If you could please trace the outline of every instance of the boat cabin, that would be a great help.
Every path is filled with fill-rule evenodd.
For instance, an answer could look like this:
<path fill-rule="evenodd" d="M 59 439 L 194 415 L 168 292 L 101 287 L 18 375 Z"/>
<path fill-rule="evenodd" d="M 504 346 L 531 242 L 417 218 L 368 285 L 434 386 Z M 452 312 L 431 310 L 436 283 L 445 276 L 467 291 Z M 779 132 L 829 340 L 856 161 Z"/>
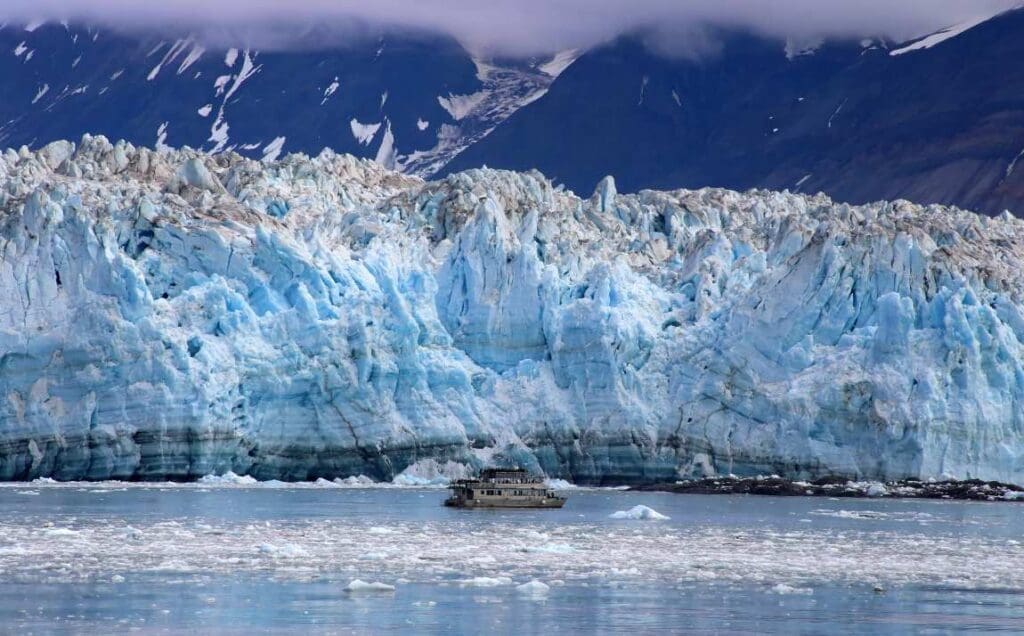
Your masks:
<path fill-rule="evenodd" d="M 483 470 L 478 478 L 458 480 L 451 484 L 452 495 L 445 501 L 445 505 L 454 507 L 491 508 L 507 507 L 512 508 L 560 508 L 565 503 L 565 499 L 546 486 L 540 478 L 531 475 L 522 468 L 510 468 L 504 469 L 493 468 Z"/>

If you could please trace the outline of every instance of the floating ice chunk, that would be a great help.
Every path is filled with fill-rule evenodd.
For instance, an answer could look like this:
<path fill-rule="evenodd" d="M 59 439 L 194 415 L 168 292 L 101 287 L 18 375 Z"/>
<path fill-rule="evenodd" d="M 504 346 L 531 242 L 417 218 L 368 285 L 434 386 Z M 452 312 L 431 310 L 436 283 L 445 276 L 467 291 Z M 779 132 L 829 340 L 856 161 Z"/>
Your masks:
<path fill-rule="evenodd" d="M 305 549 L 298 545 L 293 543 L 286 543 L 281 545 L 269 544 L 263 544 L 258 547 L 258 551 L 273 558 L 293 558 L 309 556 L 309 554 Z"/>
<path fill-rule="evenodd" d="M 481 576 L 468 579 L 460 580 L 458 585 L 465 587 L 492 587 L 507 586 L 512 584 L 512 579 L 508 577 L 492 577 Z"/>
<path fill-rule="evenodd" d="M 199 479 L 199 483 L 210 485 L 242 485 L 247 486 L 259 483 L 256 479 L 247 475 L 243 476 L 229 471 L 222 475 L 206 475 Z"/>
<path fill-rule="evenodd" d="M 364 475 L 360 475 L 356 476 L 350 476 L 346 478 L 336 478 L 333 483 L 340 486 L 349 487 L 361 487 L 370 486 L 376 484 L 374 480 Z"/>
<path fill-rule="evenodd" d="M 574 547 L 568 544 L 562 543 L 549 543 L 537 546 L 528 546 L 521 549 L 521 551 L 528 553 L 570 554 L 576 551 Z"/>
<path fill-rule="evenodd" d="M 809 514 L 822 516 L 826 516 L 838 518 L 849 519 L 876 520 L 889 518 L 889 514 L 882 512 L 866 510 L 832 510 L 820 509 L 809 512 Z"/>
<path fill-rule="evenodd" d="M 80 533 L 77 531 L 66 528 L 46 528 L 43 532 L 49 537 L 77 537 Z"/>
<path fill-rule="evenodd" d="M 395 586 L 379 582 L 366 582 L 359 579 L 355 579 L 348 584 L 345 588 L 346 591 L 351 593 L 376 592 L 394 592 Z"/>
<path fill-rule="evenodd" d="M 645 505 L 638 505 L 626 511 L 618 511 L 610 515 L 610 518 L 615 519 L 642 520 L 666 520 L 670 518 Z"/>
<path fill-rule="evenodd" d="M 784 583 L 779 583 L 771 588 L 772 592 L 783 595 L 808 595 L 813 594 L 813 589 L 809 588 L 794 587 Z"/>
<path fill-rule="evenodd" d="M 889 494 L 889 492 L 885 485 L 879 482 L 872 482 L 868 487 L 866 491 L 867 496 L 872 497 L 881 497 Z"/>
<path fill-rule="evenodd" d="M 192 569 L 189 563 L 180 559 L 171 558 L 162 561 L 154 567 L 152 569 L 156 571 L 175 572 L 187 572 Z"/>
<path fill-rule="evenodd" d="M 534 579 L 529 582 L 517 586 L 516 589 L 520 594 L 531 596 L 546 596 L 551 588 L 548 585 L 538 580 Z"/>

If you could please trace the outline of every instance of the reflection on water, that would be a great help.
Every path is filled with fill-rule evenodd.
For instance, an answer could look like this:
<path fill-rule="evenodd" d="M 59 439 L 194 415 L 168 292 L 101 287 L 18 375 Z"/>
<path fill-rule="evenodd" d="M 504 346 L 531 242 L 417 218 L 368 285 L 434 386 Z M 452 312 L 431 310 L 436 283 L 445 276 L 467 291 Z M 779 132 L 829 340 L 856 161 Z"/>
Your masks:
<path fill-rule="evenodd" d="M 0 623 L 9 632 L 112 631 L 250 633 L 255 630 L 286 631 L 449 633 L 695 632 L 916 633 L 921 631 L 1024 630 L 1024 505 L 956 502 L 697 496 L 591 491 L 572 491 L 567 507 L 558 511 L 465 511 L 442 508 L 440 490 L 302 489 L 19 485 L 0 487 L 4 517 L 0 525 Z M 610 513 L 645 503 L 671 518 L 666 521 L 615 521 Z M 350 593 L 344 589 L 354 578 L 395 584 L 395 592 Z M 516 587 L 535 578 L 550 586 L 546 593 L 528 595 Z"/>

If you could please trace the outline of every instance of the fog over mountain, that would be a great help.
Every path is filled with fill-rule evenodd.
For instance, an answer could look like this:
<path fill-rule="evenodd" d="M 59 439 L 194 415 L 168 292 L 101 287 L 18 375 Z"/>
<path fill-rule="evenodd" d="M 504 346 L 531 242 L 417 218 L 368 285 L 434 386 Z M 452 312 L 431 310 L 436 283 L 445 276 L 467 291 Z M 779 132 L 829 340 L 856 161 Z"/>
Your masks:
<path fill-rule="evenodd" d="M 453 36 L 470 47 L 493 54 L 536 55 L 564 49 L 593 46 L 637 29 L 654 29 L 666 37 L 658 38 L 659 49 L 672 53 L 676 42 L 682 53 L 691 53 L 692 32 L 706 26 L 749 29 L 763 35 L 800 38 L 877 36 L 902 41 L 955 23 L 995 13 L 1020 5 L 1019 0 L 905 0 L 895 3 L 883 0 L 821 2 L 817 0 L 779 0 L 768 2 L 745 0 L 646 0 L 628 3 L 608 0 L 496 1 L 456 0 L 409 2 L 402 0 L 380 0 L 370 3 L 351 0 L 297 0 L 285 3 L 272 0 L 228 0 L 212 3 L 202 0 L 181 0 L 159 3 L 141 3 L 130 0 L 6 0 L 0 8 L 0 20 L 31 21 L 50 19 L 86 20 L 127 29 L 182 28 L 203 30 L 210 38 L 237 37 L 240 32 L 260 47 L 309 45 L 302 30 L 284 29 L 290 36 L 281 38 L 281 27 L 338 22 L 341 40 L 347 27 L 369 24 L 429 31 Z"/>

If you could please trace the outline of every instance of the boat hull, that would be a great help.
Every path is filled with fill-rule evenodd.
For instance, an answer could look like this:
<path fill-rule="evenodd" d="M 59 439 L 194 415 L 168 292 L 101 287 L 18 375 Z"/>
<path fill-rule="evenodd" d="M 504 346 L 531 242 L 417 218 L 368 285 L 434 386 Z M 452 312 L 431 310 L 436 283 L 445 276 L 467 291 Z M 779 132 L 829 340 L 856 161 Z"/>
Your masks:
<path fill-rule="evenodd" d="M 488 499 L 468 499 L 450 498 L 445 500 L 444 505 L 449 507 L 473 509 L 523 508 L 532 508 L 555 509 L 564 507 L 566 498 L 525 499 L 506 499 L 502 498 Z"/>

